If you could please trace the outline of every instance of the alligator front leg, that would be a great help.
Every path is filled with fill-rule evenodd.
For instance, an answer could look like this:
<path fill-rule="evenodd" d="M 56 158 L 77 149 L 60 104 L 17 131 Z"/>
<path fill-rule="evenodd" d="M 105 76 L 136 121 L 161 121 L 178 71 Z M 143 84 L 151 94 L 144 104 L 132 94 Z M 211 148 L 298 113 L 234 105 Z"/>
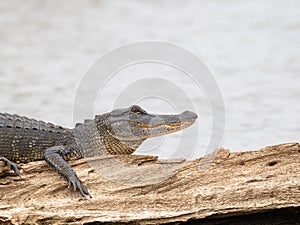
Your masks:
<path fill-rule="evenodd" d="M 0 157 L 0 160 L 5 162 L 8 166 L 9 170 L 13 170 L 16 175 L 20 176 L 20 171 L 18 170 L 22 168 L 17 164 L 13 162 L 12 162 L 6 158 L 4 157 Z"/>
<path fill-rule="evenodd" d="M 91 197 L 87 189 L 82 183 L 79 179 L 74 171 L 68 163 L 64 160 L 63 155 L 69 154 L 68 148 L 64 146 L 55 146 L 49 148 L 45 150 L 44 154 L 44 158 L 48 164 L 49 164 L 60 174 L 65 177 L 68 181 L 69 182 L 68 187 L 69 189 L 72 185 L 74 188 L 75 192 L 77 188 L 78 189 L 83 197 L 87 195 Z"/>

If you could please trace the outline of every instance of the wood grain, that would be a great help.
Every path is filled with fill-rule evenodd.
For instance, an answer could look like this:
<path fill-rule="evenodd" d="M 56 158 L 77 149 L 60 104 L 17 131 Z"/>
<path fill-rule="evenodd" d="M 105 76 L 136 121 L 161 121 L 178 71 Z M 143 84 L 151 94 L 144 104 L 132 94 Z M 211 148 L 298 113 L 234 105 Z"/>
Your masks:
<path fill-rule="evenodd" d="M 300 209 L 300 146 L 298 142 L 265 147 L 257 151 L 235 152 L 222 148 L 207 156 L 191 161 L 186 161 L 182 159 L 160 160 L 155 156 L 125 155 L 115 157 L 111 156 L 77 160 L 70 163 L 80 178 L 88 188 L 93 198 L 82 198 L 79 193 L 67 188 L 67 182 L 57 174 L 43 161 L 34 162 L 22 165 L 23 170 L 20 177 L 15 176 L 0 164 L 0 224 L 101 224 L 99 222 L 138 224 L 158 224 L 176 222 L 193 221 L 197 220 L 199 225 L 203 221 L 216 218 L 221 221 L 227 218 L 260 212 L 274 211 L 282 209 Z M 223 224 L 206 222 L 201 224 Z"/>

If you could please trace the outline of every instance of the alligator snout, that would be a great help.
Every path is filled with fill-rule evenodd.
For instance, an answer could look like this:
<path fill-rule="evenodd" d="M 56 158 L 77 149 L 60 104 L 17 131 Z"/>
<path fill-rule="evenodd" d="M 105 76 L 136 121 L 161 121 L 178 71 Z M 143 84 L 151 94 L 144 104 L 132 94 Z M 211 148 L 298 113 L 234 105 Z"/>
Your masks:
<path fill-rule="evenodd" d="M 185 120 L 185 119 L 188 120 L 196 120 L 198 117 L 199 116 L 195 113 L 190 111 L 186 111 L 181 114 L 180 115 L 181 118 Z"/>

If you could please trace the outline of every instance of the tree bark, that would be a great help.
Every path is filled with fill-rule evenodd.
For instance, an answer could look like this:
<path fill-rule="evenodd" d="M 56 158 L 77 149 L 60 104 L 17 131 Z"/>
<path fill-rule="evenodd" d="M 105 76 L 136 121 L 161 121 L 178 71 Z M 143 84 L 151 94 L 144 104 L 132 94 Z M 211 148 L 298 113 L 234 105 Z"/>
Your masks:
<path fill-rule="evenodd" d="M 22 165 L 21 177 L 14 176 L 2 163 L 0 167 L 0 224 L 138 224 L 232 224 L 300 224 L 300 143 L 291 143 L 266 147 L 258 151 L 234 152 L 221 148 L 206 156 L 192 161 L 186 161 L 182 159 L 166 160 L 159 160 L 153 156 L 129 155 L 87 158 L 70 162 L 79 177 L 88 188 L 93 198 L 82 198 L 79 193 L 66 188 L 68 183 L 57 174 L 43 160 Z"/>

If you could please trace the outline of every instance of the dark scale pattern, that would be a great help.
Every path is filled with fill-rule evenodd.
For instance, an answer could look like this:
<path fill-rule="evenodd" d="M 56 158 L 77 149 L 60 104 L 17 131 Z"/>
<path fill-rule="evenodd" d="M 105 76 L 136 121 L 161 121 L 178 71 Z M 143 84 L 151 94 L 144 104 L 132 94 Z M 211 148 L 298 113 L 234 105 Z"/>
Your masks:
<path fill-rule="evenodd" d="M 133 153 L 142 142 L 143 140 L 142 141 L 138 140 L 134 141 L 139 143 L 136 147 L 136 148 L 131 148 L 130 144 L 129 146 L 124 144 L 119 140 L 112 137 L 108 132 L 108 130 L 114 130 L 110 128 L 109 120 L 105 119 L 106 115 L 103 115 L 103 117 L 99 117 L 98 121 L 94 122 L 96 124 L 98 133 L 98 137 L 100 138 L 100 142 L 102 146 L 107 154 L 116 155 L 124 154 L 128 154 L 128 155 Z"/>
<path fill-rule="evenodd" d="M 74 132 L 72 129 L 68 129 L 45 122 L 5 113 L 0 113 L 0 160 L 6 162 L 10 169 L 11 169 L 18 175 L 20 175 L 19 169 L 21 168 L 14 162 L 29 162 L 44 159 L 57 171 L 69 181 L 69 187 L 73 186 L 74 190 L 79 190 L 82 196 L 89 195 L 89 193 L 85 186 L 83 185 L 71 167 L 65 160 L 77 159 L 82 157 L 81 151 L 77 147 L 74 136 Z"/>
<path fill-rule="evenodd" d="M 56 126 L 50 123 L 45 123 L 45 122 L 27 118 L 16 115 L 12 115 L 5 113 L 0 113 L 0 156 L 4 157 L 15 162 L 27 162 L 44 159 L 43 153 L 45 149 L 60 143 L 56 143 L 61 140 L 64 135 L 71 132 L 59 126 Z"/>
<path fill-rule="evenodd" d="M 85 119 L 84 124 L 78 123 L 80 124 L 76 124 L 74 131 L 76 144 L 81 151 L 81 153 L 83 157 L 87 157 L 103 155 L 107 154 L 106 150 L 105 152 L 105 147 L 101 141 L 97 127 L 94 120 L 86 120 Z"/>

